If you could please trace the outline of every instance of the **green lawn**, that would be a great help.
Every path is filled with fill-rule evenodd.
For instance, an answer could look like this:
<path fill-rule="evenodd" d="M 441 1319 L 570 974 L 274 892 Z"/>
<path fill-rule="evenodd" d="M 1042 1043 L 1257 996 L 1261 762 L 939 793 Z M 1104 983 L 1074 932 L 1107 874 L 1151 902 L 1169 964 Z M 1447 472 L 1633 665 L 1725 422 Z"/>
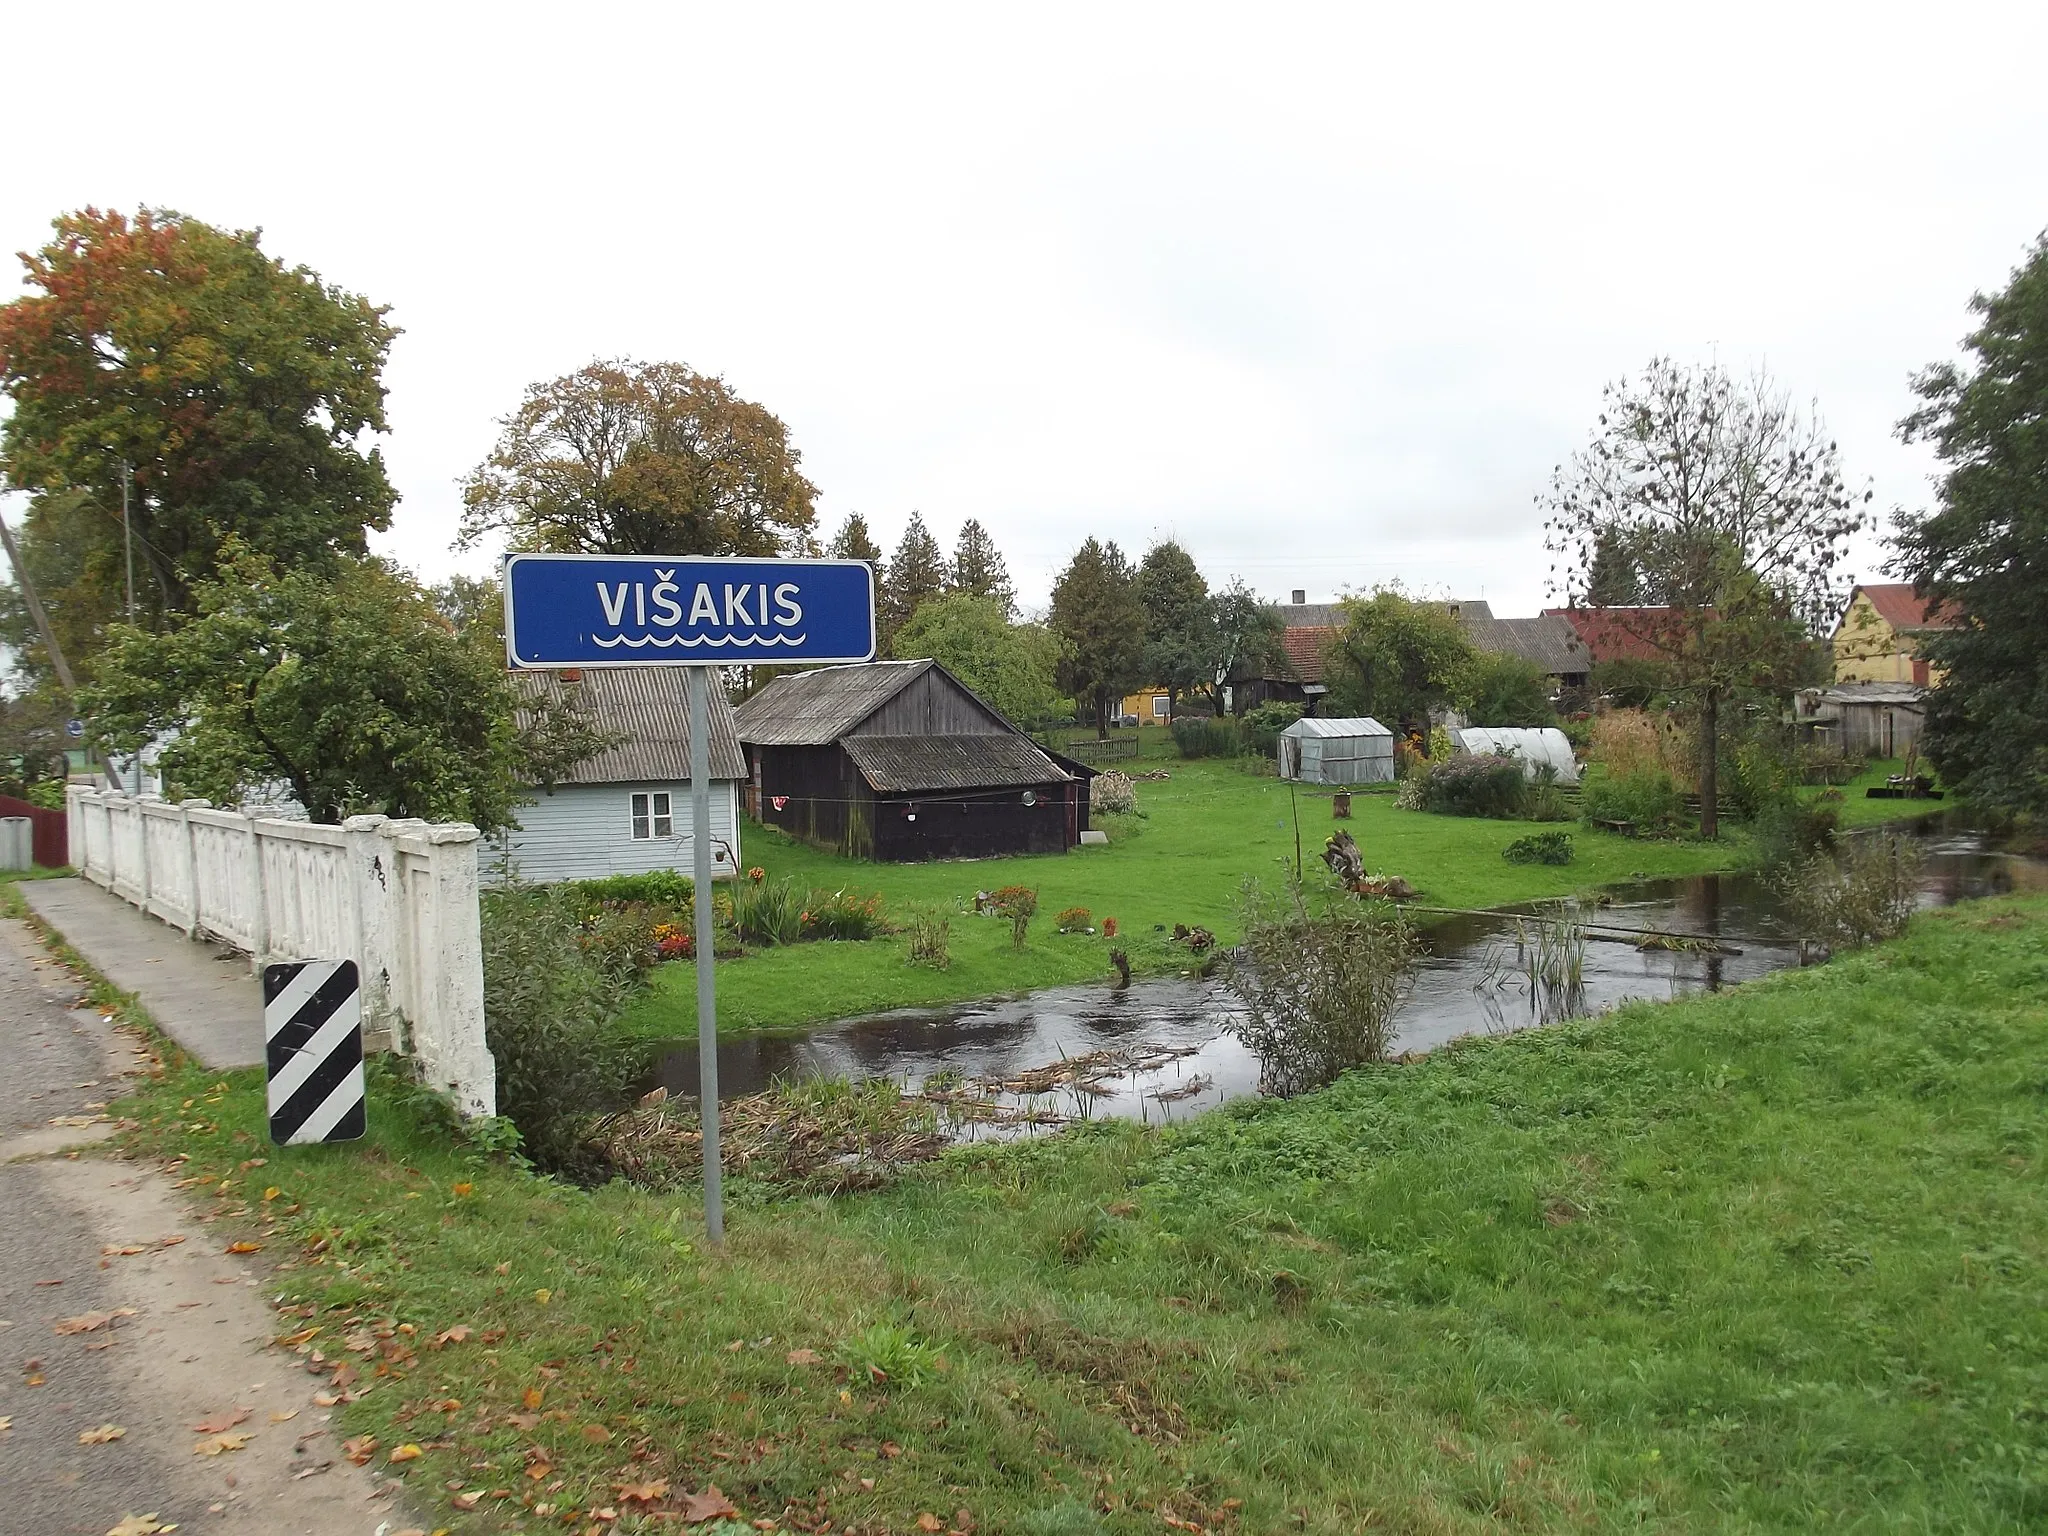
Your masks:
<path fill-rule="evenodd" d="M 1680 875 L 1740 865 L 1749 852 L 1745 833 L 1733 828 L 1722 843 L 1637 840 L 1572 826 L 1577 857 L 1566 868 L 1508 864 L 1500 850 L 1540 824 L 1446 817 L 1396 809 L 1390 791 L 1354 795 L 1351 821 L 1335 822 L 1327 790 L 1299 789 L 1225 762 L 1173 760 L 1152 762 L 1173 777 L 1138 783 L 1138 815 L 1100 819 L 1113 843 L 1054 855 L 909 865 L 844 859 L 751 824 L 743 833 L 743 861 L 809 886 L 882 893 L 889 912 L 922 903 L 953 909 L 951 970 L 936 972 L 910 967 L 903 938 L 839 945 L 810 944 L 756 953 L 719 966 L 721 1028 L 730 1031 L 791 1027 L 873 1010 L 962 1000 L 1108 976 L 1106 940 L 1056 934 L 1052 917 L 1063 908 L 1085 906 L 1097 921 L 1113 915 L 1136 968 L 1158 972 L 1186 962 L 1186 953 L 1165 940 L 1173 925 L 1204 926 L 1230 941 L 1238 889 L 1247 876 L 1281 880 L 1295 858 L 1297 818 L 1301 857 L 1312 864 L 1332 829 L 1346 826 L 1364 850 L 1369 870 L 1407 877 L 1431 906 L 1478 907 L 1558 895 L 1640 876 Z M 665 964 L 626 1017 L 631 1032 L 656 1038 L 695 1032 L 694 965 Z M 1008 924 L 965 912 L 975 892 L 1015 882 L 1037 888 L 1040 912 L 1023 952 L 1012 950 Z"/>
<path fill-rule="evenodd" d="M 295 1347 L 353 1362 L 369 1392 L 338 1415 L 455 1532 L 583 1529 L 672 1530 L 679 1496 L 715 1483 L 747 1517 L 791 1530 L 1063 1533 L 1666 1530 L 2038 1531 L 2048 1507 L 2048 899 L 1979 903 L 1921 919 L 1900 943 L 1721 994 L 1448 1049 L 1419 1064 L 1357 1071 L 1319 1096 L 1225 1109 L 1177 1132 L 1113 1124 L 1021 1148 L 959 1153 L 874 1196 L 776 1201 L 740 1186 L 726 1255 L 707 1253 L 691 1198 L 557 1187 L 466 1149 L 379 1075 L 366 1144 L 301 1150 L 266 1144 L 260 1076 L 172 1069 L 122 1104 L 136 1155 L 168 1156 L 229 1237 L 262 1240 Z M 474 1513 L 448 1512 L 455 1489 L 477 1494 Z"/>

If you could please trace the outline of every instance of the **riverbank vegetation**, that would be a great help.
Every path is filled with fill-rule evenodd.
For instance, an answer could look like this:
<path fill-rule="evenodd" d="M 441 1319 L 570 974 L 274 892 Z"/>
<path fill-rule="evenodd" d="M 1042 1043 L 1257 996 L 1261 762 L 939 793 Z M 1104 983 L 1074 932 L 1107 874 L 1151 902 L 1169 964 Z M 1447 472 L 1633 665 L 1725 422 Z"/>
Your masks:
<path fill-rule="evenodd" d="M 264 1140 L 261 1075 L 171 1068 L 112 1109 L 134 1125 L 124 1144 L 198 1190 L 219 1236 L 263 1244 L 286 1347 L 325 1361 L 342 1429 L 451 1529 L 669 1529 L 677 1513 L 723 1506 L 783 1530 L 1100 1532 L 1412 1529 L 1812 1528 L 1870 1517 L 1924 1529 L 2022 1530 L 2048 1516 L 2048 1428 L 2039 1409 L 2048 1202 L 2039 1086 L 2048 1079 L 2048 900 L 1982 902 L 1919 918 L 1902 940 L 1723 993 L 1446 1049 L 1419 1063 L 1351 1071 L 1323 1093 L 1226 1109 L 1174 1132 L 1110 1124 L 1027 1145 L 957 1151 L 871 1196 L 775 1199 L 739 1178 L 727 1253 L 707 1251 L 691 1198 L 614 1184 L 587 1192 L 537 1179 L 456 1135 L 389 1071 L 376 1072 L 366 1144 L 281 1150 Z"/>

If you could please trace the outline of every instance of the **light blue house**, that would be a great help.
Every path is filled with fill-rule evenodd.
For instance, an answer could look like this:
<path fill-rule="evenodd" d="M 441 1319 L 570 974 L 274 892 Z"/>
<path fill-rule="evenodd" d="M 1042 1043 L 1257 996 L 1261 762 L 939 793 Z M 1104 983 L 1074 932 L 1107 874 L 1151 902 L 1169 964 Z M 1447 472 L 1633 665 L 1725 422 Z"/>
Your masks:
<path fill-rule="evenodd" d="M 518 827 L 496 839 L 483 855 L 485 879 L 541 883 L 661 870 L 691 871 L 694 857 L 691 830 L 687 692 L 680 668 L 583 669 L 519 673 L 514 680 L 532 707 L 519 712 L 522 728 L 542 709 L 573 707 L 597 729 L 620 742 L 571 769 L 561 783 L 531 788 L 532 802 L 517 809 Z M 711 701 L 710 759 L 713 878 L 730 879 L 744 866 L 740 842 L 740 784 L 746 774 L 745 759 L 722 688 Z"/>

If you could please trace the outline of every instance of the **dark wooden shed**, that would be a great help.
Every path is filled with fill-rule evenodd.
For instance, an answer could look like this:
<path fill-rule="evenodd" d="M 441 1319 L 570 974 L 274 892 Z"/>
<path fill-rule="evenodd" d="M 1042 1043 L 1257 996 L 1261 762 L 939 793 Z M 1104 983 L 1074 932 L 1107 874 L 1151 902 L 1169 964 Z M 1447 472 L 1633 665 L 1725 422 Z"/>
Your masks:
<path fill-rule="evenodd" d="M 897 862 L 1065 851 L 1086 827 L 1088 787 L 934 660 L 915 660 L 823 668 L 776 678 L 737 709 L 737 726 L 749 765 L 749 802 L 758 819 L 821 847 L 858 857 Z"/>

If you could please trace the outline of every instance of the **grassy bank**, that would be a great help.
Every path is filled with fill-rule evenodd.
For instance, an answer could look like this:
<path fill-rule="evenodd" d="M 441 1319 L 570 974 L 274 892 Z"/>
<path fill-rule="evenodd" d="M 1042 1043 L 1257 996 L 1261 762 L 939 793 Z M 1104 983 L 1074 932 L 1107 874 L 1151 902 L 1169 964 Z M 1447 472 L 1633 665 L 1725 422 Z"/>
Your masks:
<path fill-rule="evenodd" d="M 1228 761 L 1153 761 L 1172 777 L 1138 784 L 1139 815 L 1104 819 L 1113 844 L 1053 855 L 912 865 L 880 864 L 823 853 L 769 830 L 749 825 L 742 841 L 745 862 L 807 886 L 881 893 L 892 913 L 920 903 L 952 910 L 952 968 L 941 973 L 909 967 L 902 938 L 851 945 L 807 945 L 758 953 L 720 967 L 721 1026 L 732 1031 L 793 1026 L 878 1009 L 932 1004 L 1107 977 L 1109 944 L 1098 938 L 1057 935 L 1052 918 L 1065 907 L 1087 907 L 1095 919 L 1116 917 L 1135 967 L 1154 972 L 1185 964 L 1187 953 L 1166 941 L 1173 925 L 1202 926 L 1231 941 L 1237 890 L 1247 874 L 1279 879 L 1300 855 L 1312 863 L 1333 828 L 1347 828 L 1364 850 L 1368 869 L 1408 878 L 1432 905 L 1476 907 L 1548 897 L 1642 876 L 1682 875 L 1741 865 L 1749 847 L 1740 829 L 1718 844 L 1630 839 L 1573 826 L 1577 857 L 1566 867 L 1509 864 L 1501 849 L 1542 824 L 1446 817 L 1398 810 L 1389 792 L 1355 795 L 1349 822 L 1334 822 L 1329 794 L 1255 776 Z M 637 1035 L 668 1036 L 694 1032 L 694 966 L 665 964 L 626 1020 Z M 1016 883 L 1037 887 L 1040 913 L 1024 951 L 1012 950 L 1007 923 L 963 912 L 976 890 Z"/>
<path fill-rule="evenodd" d="M 1714 1528 L 2020 1531 L 2048 1519 L 2048 1163 L 2048 900 L 1984 902 L 1922 919 L 1902 942 L 1715 996 L 1448 1050 L 1420 1065 L 1357 1072 L 1323 1095 L 1227 1110 L 1170 1135 L 1115 1125 L 1025 1148 L 956 1155 L 890 1191 L 853 1200 L 776 1202 L 741 1189 L 727 1255 L 705 1252 L 692 1203 L 615 1186 L 588 1193 L 549 1186 L 465 1149 L 382 1082 L 363 1146 L 285 1150 L 264 1143 L 258 1079 L 176 1072 L 124 1104 L 137 1154 L 169 1157 L 230 1235 L 266 1242 L 293 1347 L 346 1362 L 367 1394 L 339 1411 L 401 1473 L 458 1530 L 548 1529 L 674 1529 L 652 1515 L 715 1483 L 747 1517 L 789 1530 L 1083 1532 Z"/>

